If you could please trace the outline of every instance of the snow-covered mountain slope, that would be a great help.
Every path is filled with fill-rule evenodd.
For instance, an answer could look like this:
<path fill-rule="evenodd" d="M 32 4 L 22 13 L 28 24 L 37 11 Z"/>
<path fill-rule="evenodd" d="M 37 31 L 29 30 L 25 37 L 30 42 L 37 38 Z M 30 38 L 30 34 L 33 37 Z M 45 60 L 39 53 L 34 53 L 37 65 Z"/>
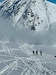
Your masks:
<path fill-rule="evenodd" d="M 29 27 L 34 30 L 36 29 L 37 31 L 42 30 L 45 28 L 49 29 L 50 24 L 54 22 L 56 22 L 56 4 L 51 3 L 45 0 L 15 0 L 17 1 L 13 0 L 5 0 L 1 3 L 0 8 L 0 12 L 2 12 L 2 16 L 6 17 L 8 19 L 9 18 L 11 20 L 12 24 L 15 28 L 22 28 L 23 27 L 28 28 Z"/>
<path fill-rule="evenodd" d="M 13 0 L 9 1 L 11 0 L 5 0 L 1 3 L 0 7 L 0 40 L 4 40 L 15 41 L 20 41 L 26 43 L 24 42 L 28 43 L 42 45 L 56 45 L 56 18 L 55 20 L 56 16 L 56 4 L 54 4 L 44 0 L 45 1 L 41 0 L 35 0 L 37 1 L 33 0 L 15 0 L 17 1 Z M 31 31 L 32 29 L 35 30 L 37 31 Z M 1 17 L 2 17 L 4 18 L 1 19 Z M 12 28 L 14 27 L 17 29 Z M 47 31 L 45 30 L 48 29 Z"/>

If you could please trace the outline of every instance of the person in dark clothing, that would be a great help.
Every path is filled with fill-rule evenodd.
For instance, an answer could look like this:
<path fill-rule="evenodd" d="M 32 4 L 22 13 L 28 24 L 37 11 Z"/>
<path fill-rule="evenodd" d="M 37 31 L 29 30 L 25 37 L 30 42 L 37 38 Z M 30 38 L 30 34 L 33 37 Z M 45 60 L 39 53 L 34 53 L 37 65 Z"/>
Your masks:
<path fill-rule="evenodd" d="M 38 51 L 36 51 L 36 55 L 38 55 Z"/>
<path fill-rule="evenodd" d="M 40 51 L 40 55 L 42 56 L 42 51 Z"/>
<path fill-rule="evenodd" d="M 34 54 L 35 54 L 34 50 L 33 53 Z"/>

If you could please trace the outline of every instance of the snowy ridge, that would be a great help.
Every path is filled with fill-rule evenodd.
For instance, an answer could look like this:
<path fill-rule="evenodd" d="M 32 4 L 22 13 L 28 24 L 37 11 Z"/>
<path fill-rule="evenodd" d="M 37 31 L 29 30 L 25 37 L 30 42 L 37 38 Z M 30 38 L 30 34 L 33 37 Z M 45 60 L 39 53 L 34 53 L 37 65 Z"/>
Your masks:
<path fill-rule="evenodd" d="M 8 18 L 10 18 L 11 21 L 12 19 L 12 24 L 16 29 L 24 27 L 26 28 L 34 26 L 37 31 L 38 31 L 45 28 L 46 30 L 46 28 L 49 29 L 51 23 L 52 24 L 54 22 L 56 22 L 56 8 L 56 4 L 51 3 L 45 0 L 27 0 L 29 1 L 25 0 L 24 1 L 22 0 L 15 0 L 17 1 L 13 0 L 9 1 L 11 0 L 3 0 L 5 1 L 1 3 L 3 4 L 0 5 L 0 12 L 3 12 L 2 15 Z M 53 19 L 54 17 L 55 19 Z"/>

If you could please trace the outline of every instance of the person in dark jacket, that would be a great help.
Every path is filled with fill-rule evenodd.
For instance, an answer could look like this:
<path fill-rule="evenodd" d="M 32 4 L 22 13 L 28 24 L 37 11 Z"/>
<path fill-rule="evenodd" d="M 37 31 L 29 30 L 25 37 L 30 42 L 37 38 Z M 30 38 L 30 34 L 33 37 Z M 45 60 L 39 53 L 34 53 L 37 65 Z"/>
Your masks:
<path fill-rule="evenodd" d="M 36 51 L 36 55 L 38 55 L 38 51 Z"/>
<path fill-rule="evenodd" d="M 33 53 L 34 54 L 35 54 L 34 50 Z"/>
<path fill-rule="evenodd" d="M 40 55 L 42 56 L 42 51 L 40 51 Z"/>

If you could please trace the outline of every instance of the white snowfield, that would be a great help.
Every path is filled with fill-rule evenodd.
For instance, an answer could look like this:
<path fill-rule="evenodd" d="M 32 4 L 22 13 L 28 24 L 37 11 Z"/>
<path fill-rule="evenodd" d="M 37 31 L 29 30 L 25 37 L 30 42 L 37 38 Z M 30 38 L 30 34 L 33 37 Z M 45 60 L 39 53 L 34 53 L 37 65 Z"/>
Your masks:
<path fill-rule="evenodd" d="M 10 43 L 11 42 L 5 41 L 0 41 L 0 45 L 1 43 L 0 48 L 0 75 L 56 75 L 56 60 L 55 56 L 54 58 L 55 54 L 51 55 L 52 54 L 47 55 L 49 54 L 45 54 L 44 49 L 43 51 L 44 48 L 41 48 L 41 45 L 38 49 L 36 47 L 38 46 L 33 45 L 18 43 L 19 44 L 14 44 L 11 48 Z M 38 52 L 38 56 L 36 53 L 34 55 L 32 51 L 34 50 L 35 52 L 37 50 L 39 53 L 41 49 L 42 49 L 43 52 L 42 57 Z M 17 45 L 18 47 L 18 48 L 14 46 Z M 48 51 L 51 52 L 51 50 Z M 45 51 L 47 51 L 46 49 Z M 48 50 L 48 47 L 47 48 Z"/>

